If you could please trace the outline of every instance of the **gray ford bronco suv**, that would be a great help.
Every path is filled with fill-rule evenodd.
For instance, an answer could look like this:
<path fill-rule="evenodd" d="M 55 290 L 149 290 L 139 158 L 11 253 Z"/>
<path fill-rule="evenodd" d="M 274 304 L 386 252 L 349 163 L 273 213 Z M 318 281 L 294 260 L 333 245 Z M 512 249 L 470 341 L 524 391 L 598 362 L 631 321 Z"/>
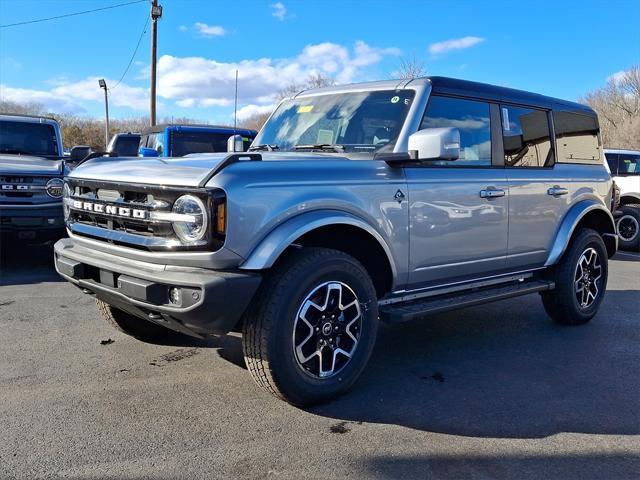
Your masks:
<path fill-rule="evenodd" d="M 63 147 L 59 125 L 54 119 L 36 116 L 0 114 L 0 242 L 10 241 L 45 242 L 60 239 L 65 233 L 62 203 L 64 164 L 63 159 Z"/>
<path fill-rule="evenodd" d="M 403 81 L 385 81 L 305 91 L 281 102 L 246 153 L 208 154 L 193 157 L 126 160 L 93 158 L 67 176 L 64 191 L 68 237 L 55 244 L 55 267 L 63 277 L 97 299 L 98 310 L 107 322 L 138 339 L 151 340 L 169 329 L 199 337 L 241 330 L 247 367 L 258 385 L 296 406 L 329 400 L 348 389 L 362 372 L 373 349 L 379 321 L 401 323 L 447 310 L 537 292 L 549 316 L 559 324 L 580 325 L 594 317 L 605 295 L 609 259 L 618 247 L 611 211 L 612 181 L 604 165 L 597 116 L 586 106 L 511 89 L 439 77 Z"/>

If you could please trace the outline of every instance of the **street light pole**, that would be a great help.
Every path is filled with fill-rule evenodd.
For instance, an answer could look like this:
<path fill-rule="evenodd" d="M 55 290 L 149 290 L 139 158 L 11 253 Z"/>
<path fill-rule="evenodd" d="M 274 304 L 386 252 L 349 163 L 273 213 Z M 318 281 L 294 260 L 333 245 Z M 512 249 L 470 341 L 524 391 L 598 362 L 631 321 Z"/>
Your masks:
<path fill-rule="evenodd" d="M 151 75 L 150 102 L 150 125 L 152 126 L 156 125 L 156 71 L 157 49 L 157 21 L 162 15 L 162 6 L 158 5 L 158 0 L 152 0 L 151 12 L 152 24 L 152 42 Z"/>
<path fill-rule="evenodd" d="M 105 150 L 107 149 L 109 140 L 109 135 L 110 129 L 109 120 L 108 97 L 108 90 L 106 82 L 104 79 L 100 79 L 99 84 L 100 88 L 104 89 L 105 105 Z"/>

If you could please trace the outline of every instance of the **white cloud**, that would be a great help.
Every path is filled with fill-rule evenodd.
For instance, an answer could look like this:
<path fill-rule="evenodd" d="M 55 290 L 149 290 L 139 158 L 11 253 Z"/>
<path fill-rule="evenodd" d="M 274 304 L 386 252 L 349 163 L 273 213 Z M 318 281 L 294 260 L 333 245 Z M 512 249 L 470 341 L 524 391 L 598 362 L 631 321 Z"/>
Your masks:
<path fill-rule="evenodd" d="M 78 102 L 74 99 L 63 96 L 47 91 L 19 88 L 13 88 L 0 83 L 0 100 L 15 102 L 22 104 L 35 104 L 40 105 L 46 110 L 52 112 L 80 114 L 86 113 L 86 109 Z"/>
<path fill-rule="evenodd" d="M 180 25 L 179 27 L 179 31 L 184 32 L 188 31 L 188 27 L 185 25 Z"/>
<path fill-rule="evenodd" d="M 607 77 L 607 82 L 612 82 L 616 84 L 620 83 L 624 78 L 627 73 L 627 71 L 623 70 L 621 70 Z"/>
<path fill-rule="evenodd" d="M 466 49 L 479 44 L 485 41 L 483 37 L 470 36 L 448 40 L 431 44 L 429 47 L 429 53 L 436 55 L 443 54 L 452 51 Z"/>
<path fill-rule="evenodd" d="M 272 16 L 276 18 L 281 21 L 284 21 L 288 11 L 284 4 L 281 2 L 276 2 L 278 3 L 271 4 L 269 7 L 273 9 Z"/>
<path fill-rule="evenodd" d="M 263 105 L 249 104 L 237 110 L 237 119 L 241 122 L 255 115 L 269 113 L 275 109 L 276 104 Z M 233 118 L 233 113 L 231 115 Z"/>
<path fill-rule="evenodd" d="M 348 83 L 360 79 L 367 68 L 377 64 L 386 56 L 395 56 L 401 53 L 398 48 L 379 48 L 370 46 L 359 40 L 352 49 L 341 45 L 328 42 L 306 46 L 296 57 L 280 59 L 260 58 L 225 63 L 202 57 L 176 57 L 169 55 L 161 56 L 158 62 L 158 94 L 165 98 L 183 101 L 195 106 L 230 105 L 234 97 L 235 81 L 235 70 L 239 71 L 239 102 L 243 103 L 264 105 L 273 103 L 276 93 L 292 83 L 300 84 L 307 80 L 310 75 L 320 74 L 333 77 L 339 83 Z"/>
<path fill-rule="evenodd" d="M 208 25 L 197 21 L 194 25 L 194 29 L 203 37 L 209 38 L 219 36 L 223 36 L 227 33 L 225 29 L 221 26 L 212 25 Z"/>
<path fill-rule="evenodd" d="M 52 112 L 71 113 L 81 114 L 87 111 L 83 103 L 84 101 L 104 103 L 104 91 L 98 87 L 98 77 L 88 77 L 83 80 L 75 82 L 68 82 L 56 81 L 50 90 L 42 90 L 15 88 L 4 85 L 0 86 L 0 98 L 20 103 L 34 103 L 42 105 L 45 109 Z M 109 91 L 109 99 L 110 105 L 143 111 L 148 109 L 149 95 L 147 88 L 133 87 L 122 83 L 115 89 Z M 107 86 L 114 86 L 118 81 L 106 78 Z"/>

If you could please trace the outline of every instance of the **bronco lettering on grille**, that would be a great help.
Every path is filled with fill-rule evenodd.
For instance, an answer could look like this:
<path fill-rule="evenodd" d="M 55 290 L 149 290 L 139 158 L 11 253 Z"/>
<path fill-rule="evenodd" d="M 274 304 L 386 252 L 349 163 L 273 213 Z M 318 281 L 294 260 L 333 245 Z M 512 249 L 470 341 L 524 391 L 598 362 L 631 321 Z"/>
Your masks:
<path fill-rule="evenodd" d="M 73 209 L 103 214 L 120 217 L 127 218 L 145 219 L 149 216 L 146 210 L 99 203 L 90 202 L 86 202 L 78 200 L 73 200 L 71 205 Z"/>

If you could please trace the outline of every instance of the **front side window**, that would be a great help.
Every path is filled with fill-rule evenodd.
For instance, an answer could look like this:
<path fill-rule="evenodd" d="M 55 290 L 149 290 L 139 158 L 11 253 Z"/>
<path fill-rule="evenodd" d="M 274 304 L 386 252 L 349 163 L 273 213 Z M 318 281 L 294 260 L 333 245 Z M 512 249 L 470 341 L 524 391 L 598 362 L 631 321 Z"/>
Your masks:
<path fill-rule="evenodd" d="M 606 153 L 605 156 L 606 160 L 608 164 L 612 175 L 613 175 L 617 174 L 618 170 L 618 154 L 612 153 Z"/>
<path fill-rule="evenodd" d="M 256 138 L 252 145 L 268 145 L 277 146 L 279 150 L 289 151 L 319 148 L 319 146 L 331 147 L 338 152 L 364 154 L 371 157 L 378 152 L 392 152 L 414 97 L 414 90 L 390 90 L 386 91 L 354 92 L 303 97 L 284 101 L 278 108 Z"/>
<path fill-rule="evenodd" d="M 430 100 L 424 117 L 420 129 L 452 127 L 458 129 L 460 133 L 460 154 L 459 159 L 451 161 L 441 161 L 429 162 L 434 165 L 469 166 L 491 166 L 491 142 L 490 105 L 485 102 L 454 98 L 436 96 L 432 96 Z"/>
<path fill-rule="evenodd" d="M 599 128 L 596 116 L 586 114 L 566 111 L 553 111 L 553 120 L 558 151 L 558 161 L 566 163 L 600 163 L 600 156 Z"/>
<path fill-rule="evenodd" d="M 640 155 L 629 154 L 619 153 L 618 170 L 618 175 L 640 175 Z"/>
<path fill-rule="evenodd" d="M 505 163 L 506 167 L 541 167 L 553 165 L 554 156 L 551 141 L 548 118 L 545 111 L 513 106 L 501 106 Z"/>
<path fill-rule="evenodd" d="M 24 155 L 45 156 L 49 156 L 56 157 L 60 156 L 55 129 L 51 124 L 9 121 L 0 121 L 0 153 Z"/>

